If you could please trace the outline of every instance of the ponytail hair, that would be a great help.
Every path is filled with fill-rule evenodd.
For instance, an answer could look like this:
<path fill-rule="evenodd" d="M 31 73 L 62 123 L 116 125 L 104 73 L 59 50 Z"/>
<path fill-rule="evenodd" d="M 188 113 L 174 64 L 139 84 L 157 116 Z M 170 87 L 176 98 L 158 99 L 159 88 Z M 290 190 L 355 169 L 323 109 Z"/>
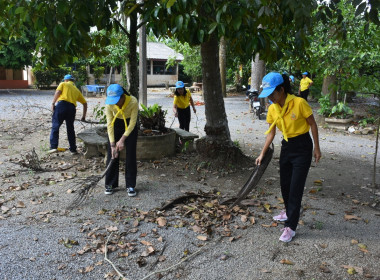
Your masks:
<path fill-rule="evenodd" d="M 132 95 L 123 87 L 122 86 L 123 92 L 123 93 L 127 95 L 128 96 Z"/>
<path fill-rule="evenodd" d="M 293 94 L 290 83 L 289 78 L 290 77 L 286 74 L 282 74 L 282 75 L 284 82 L 281 84 L 277 86 L 275 90 L 279 90 L 282 86 L 284 89 L 285 94 L 290 93 L 288 94 Z"/>

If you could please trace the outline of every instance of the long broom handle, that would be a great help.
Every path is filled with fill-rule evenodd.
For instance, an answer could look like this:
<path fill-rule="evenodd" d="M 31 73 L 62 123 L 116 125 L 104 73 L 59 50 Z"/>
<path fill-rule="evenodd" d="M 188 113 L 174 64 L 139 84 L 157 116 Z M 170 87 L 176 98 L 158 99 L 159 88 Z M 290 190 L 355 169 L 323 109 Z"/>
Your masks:
<path fill-rule="evenodd" d="M 111 167 L 111 166 L 114 161 L 113 157 L 108 164 L 107 167 L 104 172 L 100 175 L 100 179 L 102 179 L 106 174 Z"/>

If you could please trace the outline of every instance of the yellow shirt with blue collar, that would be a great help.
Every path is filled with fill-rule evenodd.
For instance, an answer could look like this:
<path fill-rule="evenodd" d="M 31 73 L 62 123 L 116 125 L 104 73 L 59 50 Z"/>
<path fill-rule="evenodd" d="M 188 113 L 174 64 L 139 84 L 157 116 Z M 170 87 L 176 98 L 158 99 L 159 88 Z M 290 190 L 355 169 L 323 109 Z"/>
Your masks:
<path fill-rule="evenodd" d="M 114 129 L 114 119 L 116 118 L 120 119 L 124 119 L 126 127 L 124 134 L 127 138 L 135 127 L 137 122 L 138 112 L 138 102 L 136 98 L 132 96 L 125 95 L 125 101 L 121 109 L 116 105 L 106 105 L 105 110 L 106 111 L 107 127 L 108 136 L 111 143 L 115 142 Z M 127 127 L 126 121 L 129 117 L 130 121 Z"/>
<path fill-rule="evenodd" d="M 292 138 L 306 133 L 310 131 L 310 126 L 306 119 L 313 114 L 312 110 L 310 106 L 305 99 L 288 94 L 287 98 L 291 99 L 288 102 L 287 109 L 282 118 L 284 122 L 278 121 L 277 120 L 276 125 L 281 132 L 285 132 L 284 131 L 283 123 L 285 126 L 286 133 L 288 138 Z M 267 121 L 270 125 L 279 118 L 279 111 L 281 112 L 282 108 L 279 104 L 273 104 L 268 107 Z M 278 111 L 274 106 L 278 106 L 280 110 Z"/>

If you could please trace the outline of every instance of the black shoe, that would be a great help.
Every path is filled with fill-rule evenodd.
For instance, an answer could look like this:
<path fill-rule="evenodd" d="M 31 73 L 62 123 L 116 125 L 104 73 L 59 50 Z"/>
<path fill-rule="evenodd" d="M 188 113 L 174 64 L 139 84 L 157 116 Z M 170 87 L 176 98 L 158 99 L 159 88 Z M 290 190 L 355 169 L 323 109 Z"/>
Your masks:
<path fill-rule="evenodd" d="M 137 193 L 136 192 L 134 188 L 131 187 L 127 189 L 128 195 L 128 196 L 132 197 L 136 196 Z"/>
<path fill-rule="evenodd" d="M 112 186 L 106 186 L 105 193 L 107 195 L 112 195 L 113 194 L 113 190 Z"/>

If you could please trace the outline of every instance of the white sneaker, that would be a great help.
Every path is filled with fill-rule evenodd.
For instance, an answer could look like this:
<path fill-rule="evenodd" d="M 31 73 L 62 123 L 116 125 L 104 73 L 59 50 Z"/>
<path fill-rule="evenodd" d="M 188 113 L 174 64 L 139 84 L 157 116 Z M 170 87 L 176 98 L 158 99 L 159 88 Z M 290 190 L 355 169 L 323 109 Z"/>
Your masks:
<path fill-rule="evenodd" d="M 56 149 L 50 149 L 50 150 L 46 152 L 49 154 L 50 154 L 58 152 L 58 150 Z"/>
<path fill-rule="evenodd" d="M 136 196 L 137 193 L 136 192 L 134 188 L 130 187 L 129 189 L 128 187 L 127 193 L 128 191 L 128 196 L 132 197 Z"/>

